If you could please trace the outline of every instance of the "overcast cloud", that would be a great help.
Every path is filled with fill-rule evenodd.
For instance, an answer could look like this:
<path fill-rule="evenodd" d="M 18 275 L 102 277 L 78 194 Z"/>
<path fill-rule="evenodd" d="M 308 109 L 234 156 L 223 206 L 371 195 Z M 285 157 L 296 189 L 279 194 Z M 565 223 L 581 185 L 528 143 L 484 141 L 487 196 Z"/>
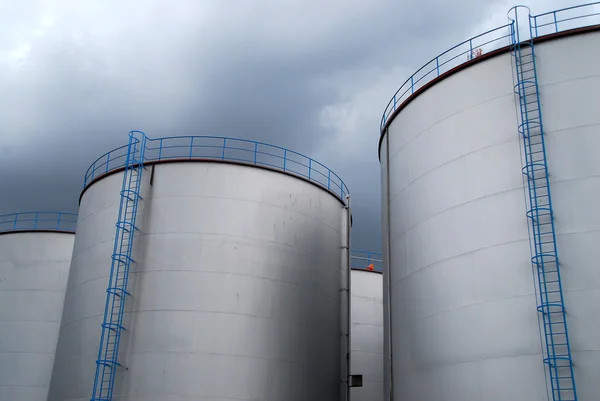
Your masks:
<path fill-rule="evenodd" d="M 217 135 L 259 140 L 297 150 L 326 164 L 344 179 L 353 195 L 355 247 L 380 250 L 380 175 L 377 151 L 379 121 L 385 105 L 398 86 L 417 68 L 447 48 L 479 32 L 506 23 L 506 12 L 513 4 L 504 0 L 395 0 L 212 0 L 68 1 L 0 0 L 0 213 L 34 210 L 76 211 L 84 172 L 96 157 L 126 142 L 128 130 L 140 129 L 152 137 L 178 135 Z M 524 1 L 537 13 L 583 2 L 578 0 Z"/>

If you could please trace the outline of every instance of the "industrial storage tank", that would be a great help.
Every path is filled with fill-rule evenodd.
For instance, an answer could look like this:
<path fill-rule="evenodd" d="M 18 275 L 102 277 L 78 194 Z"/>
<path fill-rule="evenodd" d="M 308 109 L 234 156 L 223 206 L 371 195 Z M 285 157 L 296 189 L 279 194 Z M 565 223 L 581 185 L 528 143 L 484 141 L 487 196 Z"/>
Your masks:
<path fill-rule="evenodd" d="M 116 399 L 123 401 L 210 400 L 339 400 L 345 390 L 344 344 L 347 310 L 347 276 L 349 257 L 349 209 L 346 205 L 348 192 L 342 180 L 325 166 L 296 152 L 259 142 L 219 137 L 174 137 L 151 139 L 140 132 L 130 132 L 130 143 L 97 159 L 87 172 L 81 197 L 77 232 L 49 398 L 53 401 Z"/>
<path fill-rule="evenodd" d="M 595 206 L 600 187 L 600 112 L 600 77 L 598 70 L 600 55 L 599 3 L 533 15 L 524 6 L 510 9 L 508 24 L 467 40 L 432 60 L 406 81 L 387 106 L 382 119 L 379 153 L 382 175 L 384 238 L 385 378 L 386 400 L 459 401 L 526 400 L 594 400 L 600 398 L 600 336 L 600 278 L 598 266 L 600 235 L 600 210 Z"/>
<path fill-rule="evenodd" d="M 69 213 L 37 212 L 26 212 L 0 215 L 0 401 L 46 401 L 47 397 L 58 334 L 65 291 L 73 246 L 76 215 Z"/>
<path fill-rule="evenodd" d="M 353 250 L 351 260 L 351 374 L 362 376 L 362 386 L 351 388 L 351 401 L 383 401 L 383 297 L 382 266 L 381 253 L 359 250 Z"/>

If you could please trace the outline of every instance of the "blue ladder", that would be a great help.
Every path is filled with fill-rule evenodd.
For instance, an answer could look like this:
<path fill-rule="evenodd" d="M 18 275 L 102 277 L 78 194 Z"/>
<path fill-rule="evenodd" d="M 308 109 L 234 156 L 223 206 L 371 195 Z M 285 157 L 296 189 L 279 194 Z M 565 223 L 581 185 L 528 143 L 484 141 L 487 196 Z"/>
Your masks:
<path fill-rule="evenodd" d="M 577 396 L 567 326 L 561 281 L 551 198 L 550 183 L 547 165 L 543 126 L 532 31 L 529 23 L 529 39 L 521 41 L 517 24 L 517 11 L 515 7 L 515 19 L 511 27 L 511 52 L 516 70 L 516 84 L 513 91 L 518 95 L 520 115 L 520 123 L 518 130 L 523 140 L 525 162 L 522 170 L 527 179 L 529 208 L 527 216 L 531 224 L 530 240 L 532 240 L 532 262 L 537 272 L 539 298 L 537 310 L 542 316 L 544 332 L 543 337 L 545 349 L 544 362 L 548 368 L 553 401 L 577 401 Z"/>
<path fill-rule="evenodd" d="M 116 233 L 106 301 L 98 357 L 91 401 L 111 401 L 114 388 L 116 371 L 119 366 L 118 357 L 121 331 L 125 329 L 123 322 L 125 304 L 128 293 L 127 288 L 129 270 L 132 262 L 132 249 L 136 225 L 136 221 L 142 178 L 146 137 L 144 133 L 132 130 L 129 134 L 129 141 L 122 187 L 118 221 L 116 225 Z"/>

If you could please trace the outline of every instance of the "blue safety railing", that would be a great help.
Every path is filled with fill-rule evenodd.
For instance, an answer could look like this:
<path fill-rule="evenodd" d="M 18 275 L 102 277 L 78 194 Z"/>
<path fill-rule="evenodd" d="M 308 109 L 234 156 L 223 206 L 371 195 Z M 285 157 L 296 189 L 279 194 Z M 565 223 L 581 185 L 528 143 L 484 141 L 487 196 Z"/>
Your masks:
<path fill-rule="evenodd" d="M 144 155 L 146 148 L 146 136 L 141 131 L 131 131 L 124 164 L 125 168 L 123 179 L 118 219 L 116 226 L 116 233 L 107 293 L 99 350 L 91 401 L 111 401 L 114 389 L 116 370 L 120 365 L 118 360 L 121 332 L 125 329 L 123 322 L 126 299 L 128 294 L 127 289 L 128 281 L 131 264 L 135 263 L 132 257 L 134 234 L 137 229 L 136 222 L 142 179 Z"/>
<path fill-rule="evenodd" d="M 510 46 L 511 28 L 512 24 L 510 23 L 495 28 L 473 37 L 447 50 L 424 65 L 405 81 L 395 93 L 386 106 L 380 122 L 380 134 L 384 131 L 390 117 L 417 91 L 428 83 L 454 68 L 482 55 L 497 49 Z M 600 1 L 562 9 L 532 16 L 532 37 L 539 37 L 550 34 L 565 31 L 572 29 L 600 24 Z"/>
<path fill-rule="evenodd" d="M 318 184 L 331 192 L 344 201 L 348 193 L 348 189 L 342 179 L 327 167 L 313 159 L 299 153 L 281 147 L 259 142 L 241 139 L 211 136 L 176 136 L 151 139 L 147 139 L 144 162 L 152 162 L 177 159 L 200 160 L 232 161 L 268 167 L 298 176 Z M 124 168 L 128 146 L 121 146 L 99 157 L 86 171 L 84 182 L 84 188 L 97 177 L 117 169 Z"/>
<path fill-rule="evenodd" d="M 382 254 L 380 253 L 363 250 L 351 250 L 351 268 L 353 269 L 374 271 L 379 272 L 383 272 L 382 259 Z"/>
<path fill-rule="evenodd" d="M 57 212 L 23 212 L 0 215 L 0 233 L 6 232 L 29 231 L 56 231 L 74 233 L 76 228 L 77 218 L 77 214 L 73 213 Z"/>
<path fill-rule="evenodd" d="M 517 96 L 520 121 L 518 130 L 523 142 L 524 163 L 522 171 L 527 179 L 528 210 L 527 215 L 531 227 L 530 238 L 532 253 L 532 262 L 537 273 L 538 297 L 538 312 L 542 315 L 543 330 L 544 362 L 548 368 L 552 400 L 557 401 L 576 401 L 577 397 L 563 295 L 554 223 L 551 190 L 546 153 L 545 138 L 538 84 L 534 41 L 535 33 L 534 18 L 529 16 L 528 8 L 521 6 L 510 9 L 509 18 L 513 21 L 510 52 L 514 62 L 516 83 L 514 89 Z M 519 23 L 520 14 L 526 18 L 526 23 Z"/>
<path fill-rule="evenodd" d="M 531 33 L 534 37 L 538 37 L 587 26 L 591 26 L 600 24 L 600 2 L 594 2 L 570 7 L 531 16 L 532 31 Z"/>

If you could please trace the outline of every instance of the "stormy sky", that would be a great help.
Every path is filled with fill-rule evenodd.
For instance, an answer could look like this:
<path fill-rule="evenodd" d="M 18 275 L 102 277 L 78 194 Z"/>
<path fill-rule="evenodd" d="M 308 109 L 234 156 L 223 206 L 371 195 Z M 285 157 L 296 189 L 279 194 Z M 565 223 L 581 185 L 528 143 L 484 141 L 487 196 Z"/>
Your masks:
<path fill-rule="evenodd" d="M 514 3 L 506 0 L 107 0 L 0 0 L 0 213 L 35 210 L 76 211 L 85 170 L 97 156 L 126 142 L 128 130 L 139 129 L 153 137 L 179 135 L 213 135 L 237 137 L 267 142 L 299 151 L 324 163 L 342 177 L 352 193 L 354 216 L 353 247 L 380 251 L 380 173 L 377 152 L 380 116 L 391 95 L 417 68 L 451 46 L 484 30 L 506 23 L 506 12 Z M 537 13 L 583 3 L 579 0 L 519 0 Z"/>

